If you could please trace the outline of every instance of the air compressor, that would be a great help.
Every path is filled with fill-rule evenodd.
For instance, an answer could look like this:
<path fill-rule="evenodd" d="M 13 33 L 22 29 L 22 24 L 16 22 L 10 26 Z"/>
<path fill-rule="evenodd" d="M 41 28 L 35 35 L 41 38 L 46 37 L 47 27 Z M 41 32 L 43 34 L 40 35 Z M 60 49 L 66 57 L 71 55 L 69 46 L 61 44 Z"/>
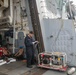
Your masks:
<path fill-rule="evenodd" d="M 67 69 L 67 63 L 66 65 L 67 61 L 67 57 L 66 53 L 62 52 L 53 52 L 49 53 L 43 52 L 42 54 L 41 52 L 38 56 L 38 67 L 46 68 L 51 69 L 62 71 L 66 71 Z"/>

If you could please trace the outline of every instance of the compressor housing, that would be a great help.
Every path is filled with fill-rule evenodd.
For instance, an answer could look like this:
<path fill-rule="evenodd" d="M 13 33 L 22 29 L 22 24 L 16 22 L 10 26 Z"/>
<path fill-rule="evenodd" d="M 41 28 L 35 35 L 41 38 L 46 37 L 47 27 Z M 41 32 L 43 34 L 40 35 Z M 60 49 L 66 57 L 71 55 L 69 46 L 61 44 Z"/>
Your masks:
<path fill-rule="evenodd" d="M 62 71 L 66 71 L 67 69 L 67 63 L 66 65 L 67 61 L 67 58 L 66 53 L 56 52 L 53 52 L 49 53 L 40 53 L 38 56 L 38 67 L 40 67 L 45 68 L 58 70 Z"/>

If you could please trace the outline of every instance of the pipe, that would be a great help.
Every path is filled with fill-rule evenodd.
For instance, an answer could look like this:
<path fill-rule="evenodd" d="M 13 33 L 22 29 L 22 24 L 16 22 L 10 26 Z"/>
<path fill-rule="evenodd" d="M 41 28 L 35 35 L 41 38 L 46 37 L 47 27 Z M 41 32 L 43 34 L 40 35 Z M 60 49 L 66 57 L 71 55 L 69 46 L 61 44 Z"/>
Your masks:
<path fill-rule="evenodd" d="M 15 30 L 16 18 L 16 13 L 15 15 L 16 12 L 14 10 L 14 15 L 13 26 L 13 54 L 15 54 L 15 36 L 16 30 Z M 16 8 L 13 9 L 16 10 Z"/>
<path fill-rule="evenodd" d="M 71 6 L 70 0 L 68 0 L 69 6 L 69 14 L 71 19 L 72 19 L 72 15 Z"/>
<path fill-rule="evenodd" d="M 6 16 L 8 17 L 1 17 L 0 20 L 0 26 L 6 24 L 12 24 L 12 20 L 10 16 Z"/>
<path fill-rule="evenodd" d="M 0 10 L 0 17 L 2 17 L 2 10 Z"/>
<path fill-rule="evenodd" d="M 11 23 L 13 23 L 13 0 L 10 0 L 10 11 Z"/>
<path fill-rule="evenodd" d="M 3 15 L 3 13 L 4 9 L 8 8 L 8 0 L 3 0 L 1 4 L 0 11 L 0 17 L 4 16 Z"/>
<path fill-rule="evenodd" d="M 2 12 L 3 10 L 0 11 L 0 21 L 0 25 L 4 24 L 8 24 L 12 25 L 13 21 L 13 0 L 10 0 L 10 15 L 5 17 L 1 17 L 2 16 Z"/>

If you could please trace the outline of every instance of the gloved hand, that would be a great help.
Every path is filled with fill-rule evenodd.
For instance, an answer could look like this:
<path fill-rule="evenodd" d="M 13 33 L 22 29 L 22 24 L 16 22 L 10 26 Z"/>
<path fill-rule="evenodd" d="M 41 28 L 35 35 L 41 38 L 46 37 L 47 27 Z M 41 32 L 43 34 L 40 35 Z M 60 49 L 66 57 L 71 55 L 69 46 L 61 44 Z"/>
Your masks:
<path fill-rule="evenodd" d="M 35 41 L 35 43 L 40 43 L 37 41 Z"/>
<path fill-rule="evenodd" d="M 31 43 L 35 44 L 38 44 L 40 42 L 36 41 Z"/>

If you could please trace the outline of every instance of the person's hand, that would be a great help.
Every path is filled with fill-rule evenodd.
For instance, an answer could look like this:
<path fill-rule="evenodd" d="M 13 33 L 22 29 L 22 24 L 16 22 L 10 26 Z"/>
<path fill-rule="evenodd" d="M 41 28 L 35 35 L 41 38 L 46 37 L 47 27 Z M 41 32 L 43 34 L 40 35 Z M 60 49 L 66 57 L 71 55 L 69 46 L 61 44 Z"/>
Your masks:
<path fill-rule="evenodd" d="M 35 42 L 32 42 L 32 44 L 35 44 Z"/>
<path fill-rule="evenodd" d="M 35 41 L 35 43 L 40 43 L 37 41 Z"/>
<path fill-rule="evenodd" d="M 40 42 L 36 41 L 31 43 L 35 44 L 38 44 Z"/>

